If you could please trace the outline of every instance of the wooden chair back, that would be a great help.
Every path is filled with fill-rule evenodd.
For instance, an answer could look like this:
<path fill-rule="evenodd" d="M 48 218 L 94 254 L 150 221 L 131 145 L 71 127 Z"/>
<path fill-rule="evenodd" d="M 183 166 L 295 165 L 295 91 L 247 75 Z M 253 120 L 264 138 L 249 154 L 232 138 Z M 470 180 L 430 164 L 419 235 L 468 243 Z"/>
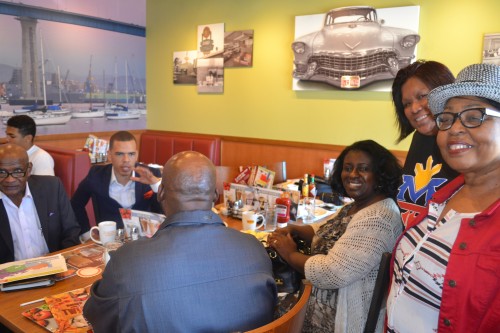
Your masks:
<path fill-rule="evenodd" d="M 287 179 L 287 170 L 286 161 L 280 161 L 278 162 L 272 163 L 265 166 L 267 168 L 275 172 L 274 184 L 282 183 L 286 181 Z"/>
<path fill-rule="evenodd" d="M 382 305 L 386 300 L 388 293 L 390 277 L 390 263 L 392 254 L 388 252 L 384 252 L 382 256 L 376 280 L 368 315 L 365 325 L 364 333 L 371 333 L 375 332 L 376 327 Z"/>
<path fill-rule="evenodd" d="M 295 305 L 286 314 L 270 323 L 259 328 L 245 332 L 248 333 L 301 333 L 305 317 L 307 307 L 306 306 L 311 293 L 312 288 L 312 284 L 307 280 L 303 280 L 303 287 L 301 295 L 299 299 Z"/>

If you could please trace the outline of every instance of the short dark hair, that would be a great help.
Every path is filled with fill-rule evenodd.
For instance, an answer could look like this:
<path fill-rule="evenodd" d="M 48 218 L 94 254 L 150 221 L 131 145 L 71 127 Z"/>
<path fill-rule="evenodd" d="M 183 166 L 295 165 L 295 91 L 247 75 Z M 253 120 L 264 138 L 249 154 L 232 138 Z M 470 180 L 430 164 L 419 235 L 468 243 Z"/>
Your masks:
<path fill-rule="evenodd" d="M 17 116 L 10 117 L 7 121 L 7 126 L 15 128 L 17 128 L 20 134 L 24 137 L 31 134 L 34 140 L 36 133 L 36 125 L 33 119 L 30 117 L 26 115 L 15 115 Z"/>
<path fill-rule="evenodd" d="M 343 196 L 347 196 L 347 193 L 342 183 L 341 175 L 343 167 L 344 160 L 347 154 L 352 151 L 360 151 L 368 154 L 371 160 L 373 173 L 377 184 L 377 191 L 390 198 L 395 200 L 398 193 L 398 189 L 402 182 L 402 168 L 399 161 L 389 150 L 372 140 L 365 140 L 356 142 L 345 148 L 337 158 L 334 165 L 331 183 L 332 189 Z"/>
<path fill-rule="evenodd" d="M 396 116 L 396 122 L 399 132 L 399 136 L 396 142 L 399 143 L 415 130 L 411 125 L 404 112 L 404 106 L 402 100 L 402 87 L 407 81 L 409 79 L 413 77 L 417 78 L 421 81 L 431 90 L 442 85 L 453 83 L 455 81 L 455 77 L 448 68 L 443 64 L 435 61 L 417 60 L 417 61 L 404 68 L 399 70 L 392 84 L 392 97 L 395 108 Z"/>
<path fill-rule="evenodd" d="M 117 141 L 124 142 L 128 141 L 132 141 L 136 142 L 136 140 L 133 134 L 127 131 L 118 131 L 111 136 L 110 141 L 109 149 L 112 149 L 114 142 Z"/>

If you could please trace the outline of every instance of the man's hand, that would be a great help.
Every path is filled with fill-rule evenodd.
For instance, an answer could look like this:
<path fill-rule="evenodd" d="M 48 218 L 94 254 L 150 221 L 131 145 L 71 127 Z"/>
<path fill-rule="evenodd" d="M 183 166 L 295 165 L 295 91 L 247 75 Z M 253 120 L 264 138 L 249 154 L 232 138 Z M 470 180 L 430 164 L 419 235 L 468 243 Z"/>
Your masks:
<path fill-rule="evenodd" d="M 152 172 L 146 167 L 142 166 L 138 166 L 134 168 L 135 174 L 137 176 L 129 178 L 133 181 L 139 182 L 148 185 L 152 185 L 158 183 L 161 179 L 154 176 Z"/>

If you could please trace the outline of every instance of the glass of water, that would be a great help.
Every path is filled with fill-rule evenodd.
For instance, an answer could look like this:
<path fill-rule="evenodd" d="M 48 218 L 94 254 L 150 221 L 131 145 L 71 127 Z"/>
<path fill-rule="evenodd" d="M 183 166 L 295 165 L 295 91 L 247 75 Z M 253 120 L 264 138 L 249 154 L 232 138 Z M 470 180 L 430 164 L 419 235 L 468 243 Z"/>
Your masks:
<path fill-rule="evenodd" d="M 302 219 L 305 224 L 311 223 L 314 221 L 315 215 L 315 199 L 311 197 L 304 197 L 303 202 L 303 203 L 305 210 L 305 214 Z"/>
<path fill-rule="evenodd" d="M 277 213 L 276 206 L 274 205 L 270 205 L 264 210 L 265 224 L 264 231 L 268 232 L 272 232 L 276 230 L 277 222 Z"/>

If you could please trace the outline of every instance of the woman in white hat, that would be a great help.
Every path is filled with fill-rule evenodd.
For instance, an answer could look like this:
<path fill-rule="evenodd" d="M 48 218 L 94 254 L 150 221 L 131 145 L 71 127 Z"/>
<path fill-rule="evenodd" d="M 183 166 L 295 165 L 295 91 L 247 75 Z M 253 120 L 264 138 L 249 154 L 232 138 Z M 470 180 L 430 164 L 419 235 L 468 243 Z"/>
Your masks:
<path fill-rule="evenodd" d="M 395 247 L 393 255 L 391 288 L 387 303 L 388 332 L 425 332 L 484 333 L 499 332 L 500 322 L 500 66 L 489 64 L 475 64 L 467 67 L 460 72 L 455 83 L 433 89 L 428 97 L 430 107 L 435 117 L 438 130 L 437 141 L 443 157 L 449 166 L 461 174 L 434 195 L 427 206 L 427 214 L 422 214 L 409 224 Z"/>

